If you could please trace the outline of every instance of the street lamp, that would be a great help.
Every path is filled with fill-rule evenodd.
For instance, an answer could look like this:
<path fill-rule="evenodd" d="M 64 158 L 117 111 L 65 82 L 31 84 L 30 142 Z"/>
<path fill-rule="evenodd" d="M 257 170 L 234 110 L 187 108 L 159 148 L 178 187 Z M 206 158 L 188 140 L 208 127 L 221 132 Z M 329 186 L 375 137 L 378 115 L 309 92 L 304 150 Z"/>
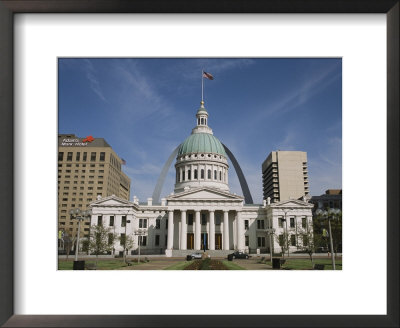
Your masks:
<path fill-rule="evenodd" d="M 281 220 L 285 222 L 286 232 L 286 241 L 287 245 L 285 246 L 287 246 L 288 256 L 289 258 L 289 238 L 288 234 L 287 221 L 287 213 L 291 210 L 290 209 L 286 209 L 284 210 L 285 216 L 285 218 Z"/>
<path fill-rule="evenodd" d="M 138 263 L 140 263 L 140 250 L 141 240 L 141 236 L 146 235 L 146 229 L 142 229 L 140 228 L 138 229 L 133 233 L 138 236 Z"/>
<path fill-rule="evenodd" d="M 76 244 L 75 255 L 74 265 L 74 269 L 78 269 L 78 255 L 79 249 L 80 233 L 80 229 L 81 221 L 85 219 L 90 218 L 91 214 L 91 210 L 90 209 L 83 211 L 82 211 L 78 208 L 74 209 L 71 209 L 69 212 L 71 219 L 75 219 L 78 220 L 77 242 Z M 84 268 L 79 268 L 82 269 Z"/>
<path fill-rule="evenodd" d="M 270 251 L 270 261 L 272 262 L 273 253 L 272 244 L 273 246 L 272 241 L 272 236 L 274 235 L 275 231 L 275 229 L 273 228 L 268 228 L 270 229 L 266 229 L 267 234 L 269 235 Z"/>
<path fill-rule="evenodd" d="M 341 213 L 341 209 L 335 209 L 329 208 L 328 211 L 319 209 L 317 209 L 315 213 L 320 217 L 323 219 L 328 219 L 328 224 L 330 243 L 330 247 L 332 263 L 333 270 L 335 270 L 335 260 L 333 246 L 333 241 L 331 227 L 331 221 L 332 217 L 333 219 Z"/>
<path fill-rule="evenodd" d="M 127 249 L 126 249 L 127 233 L 127 224 L 131 222 L 130 220 L 125 220 L 125 230 L 124 245 L 124 260 L 125 264 L 127 263 L 126 259 L 126 255 Z"/>

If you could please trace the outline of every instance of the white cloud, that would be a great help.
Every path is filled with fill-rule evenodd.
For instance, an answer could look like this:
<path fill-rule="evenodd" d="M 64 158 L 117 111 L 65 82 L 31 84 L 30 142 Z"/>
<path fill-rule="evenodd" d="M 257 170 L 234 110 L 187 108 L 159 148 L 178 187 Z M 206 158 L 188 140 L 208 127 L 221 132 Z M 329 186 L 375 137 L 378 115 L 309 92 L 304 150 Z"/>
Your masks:
<path fill-rule="evenodd" d="M 90 84 L 90 87 L 92 90 L 101 100 L 106 101 L 106 99 L 103 93 L 101 88 L 100 83 L 96 75 L 96 72 L 93 65 L 92 64 L 89 59 L 84 59 L 85 64 L 84 69 L 87 78 Z"/>

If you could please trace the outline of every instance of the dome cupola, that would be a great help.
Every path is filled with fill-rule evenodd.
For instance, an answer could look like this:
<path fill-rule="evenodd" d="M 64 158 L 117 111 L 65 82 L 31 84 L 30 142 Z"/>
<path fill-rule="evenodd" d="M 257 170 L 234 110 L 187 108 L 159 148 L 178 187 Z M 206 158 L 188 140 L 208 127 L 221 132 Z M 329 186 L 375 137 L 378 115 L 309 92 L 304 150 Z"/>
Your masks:
<path fill-rule="evenodd" d="M 213 131 L 208 125 L 208 113 L 204 106 L 204 102 L 201 100 L 201 105 L 196 114 L 196 126 L 192 130 L 191 135 L 180 145 L 175 166 L 176 170 L 175 194 L 181 192 L 188 188 L 208 187 L 220 189 L 225 191 L 229 191 L 228 182 L 228 167 L 227 155 L 221 142 L 213 135 Z"/>

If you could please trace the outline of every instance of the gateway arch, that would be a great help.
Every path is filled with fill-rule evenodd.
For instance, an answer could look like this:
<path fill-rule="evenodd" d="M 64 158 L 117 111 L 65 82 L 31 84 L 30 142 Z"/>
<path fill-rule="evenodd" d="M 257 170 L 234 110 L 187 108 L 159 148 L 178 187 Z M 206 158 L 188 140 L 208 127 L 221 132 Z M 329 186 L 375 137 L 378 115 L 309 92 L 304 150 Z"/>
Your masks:
<path fill-rule="evenodd" d="M 253 204 L 253 200 L 246 180 L 238 162 L 232 153 L 226 145 L 222 144 L 227 154 L 233 165 L 241 187 L 244 198 L 246 204 Z M 173 161 L 176 157 L 178 153 L 179 147 L 182 145 L 178 145 L 173 151 L 164 165 L 160 175 L 157 181 L 152 197 L 154 202 L 156 203 L 160 202 L 160 196 L 165 180 L 165 179 Z"/>

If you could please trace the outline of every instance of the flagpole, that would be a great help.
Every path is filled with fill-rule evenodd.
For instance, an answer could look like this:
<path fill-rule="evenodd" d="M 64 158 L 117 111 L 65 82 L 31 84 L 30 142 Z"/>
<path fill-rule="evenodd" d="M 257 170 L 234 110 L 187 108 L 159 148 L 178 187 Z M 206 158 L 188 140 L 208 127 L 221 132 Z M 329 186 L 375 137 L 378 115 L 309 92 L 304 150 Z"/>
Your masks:
<path fill-rule="evenodd" d="M 201 100 L 203 104 L 204 102 L 203 96 L 204 94 L 204 77 L 203 79 L 204 70 L 202 69 L 201 79 L 202 81 L 202 96 Z"/>

